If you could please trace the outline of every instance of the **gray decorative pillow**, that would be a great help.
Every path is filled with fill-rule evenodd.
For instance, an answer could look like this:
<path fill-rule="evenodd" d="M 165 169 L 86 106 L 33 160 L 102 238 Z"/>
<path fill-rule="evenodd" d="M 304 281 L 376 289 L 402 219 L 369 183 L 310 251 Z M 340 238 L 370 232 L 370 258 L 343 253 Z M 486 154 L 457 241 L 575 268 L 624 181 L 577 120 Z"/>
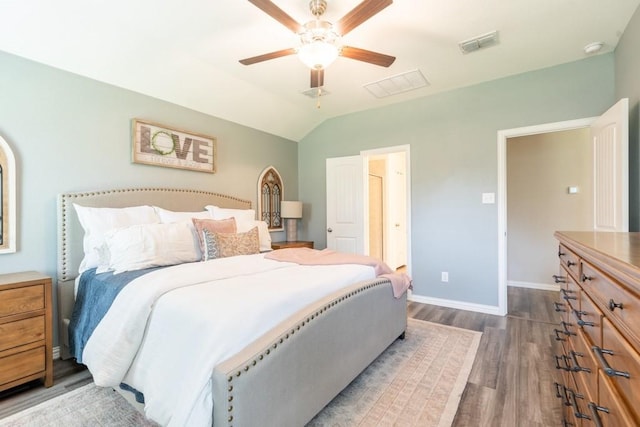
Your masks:
<path fill-rule="evenodd" d="M 203 261 L 206 261 L 218 258 L 220 257 L 220 253 L 217 240 L 215 236 L 216 233 L 210 231 L 206 229 L 202 229 L 202 235 L 203 237 L 202 242 L 204 247 L 203 254 Z"/>

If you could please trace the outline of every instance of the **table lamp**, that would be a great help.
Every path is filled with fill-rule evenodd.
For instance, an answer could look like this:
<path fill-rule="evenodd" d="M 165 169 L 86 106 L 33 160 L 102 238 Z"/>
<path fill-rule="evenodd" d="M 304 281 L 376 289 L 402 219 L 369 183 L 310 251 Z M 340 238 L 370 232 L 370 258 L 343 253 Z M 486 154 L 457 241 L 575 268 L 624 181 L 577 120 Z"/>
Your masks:
<path fill-rule="evenodd" d="M 302 202 L 298 201 L 281 201 L 281 217 L 286 220 L 286 229 L 287 241 L 297 241 L 297 219 L 302 218 Z"/>

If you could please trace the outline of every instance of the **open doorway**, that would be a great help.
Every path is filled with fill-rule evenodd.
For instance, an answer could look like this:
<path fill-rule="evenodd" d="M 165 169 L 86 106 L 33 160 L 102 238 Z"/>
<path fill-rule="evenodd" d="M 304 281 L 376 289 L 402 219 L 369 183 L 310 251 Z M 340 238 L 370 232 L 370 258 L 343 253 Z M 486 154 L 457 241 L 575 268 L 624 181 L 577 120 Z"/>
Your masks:
<path fill-rule="evenodd" d="M 593 206 L 590 229 L 596 231 L 628 231 L 628 120 L 628 99 L 623 98 L 602 115 L 597 117 L 504 130 L 498 131 L 498 272 L 498 314 L 507 315 L 508 256 L 507 201 L 507 141 L 511 138 L 588 128 L 589 132 L 589 148 L 591 155 Z M 549 210 L 545 215 L 571 215 L 571 211 L 557 212 Z M 581 226 L 574 221 L 568 231 Z M 548 252 L 554 253 L 555 241 Z M 572 191 L 569 184 L 566 191 Z"/>
<path fill-rule="evenodd" d="M 393 269 L 409 272 L 410 221 L 409 162 L 409 146 L 399 146 L 361 152 L 364 165 L 366 189 L 364 193 L 365 219 L 365 249 L 368 254 L 381 258 Z"/>

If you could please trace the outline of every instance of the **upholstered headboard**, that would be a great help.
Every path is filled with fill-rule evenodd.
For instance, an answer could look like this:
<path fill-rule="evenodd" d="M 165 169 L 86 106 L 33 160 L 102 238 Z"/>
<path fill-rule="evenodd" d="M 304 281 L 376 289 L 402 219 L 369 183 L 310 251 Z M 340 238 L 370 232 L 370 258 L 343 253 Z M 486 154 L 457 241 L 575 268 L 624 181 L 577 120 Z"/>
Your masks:
<path fill-rule="evenodd" d="M 87 192 L 59 194 L 57 208 L 58 214 L 58 281 L 65 281 L 73 279 L 77 276 L 80 263 L 83 257 L 83 240 L 84 232 L 78 220 L 73 203 L 89 207 L 108 207 L 117 208 L 144 205 L 152 205 L 175 211 L 202 211 L 206 205 L 213 205 L 226 208 L 245 209 L 251 209 L 251 202 L 231 196 L 197 190 L 158 188 L 132 188 Z"/>

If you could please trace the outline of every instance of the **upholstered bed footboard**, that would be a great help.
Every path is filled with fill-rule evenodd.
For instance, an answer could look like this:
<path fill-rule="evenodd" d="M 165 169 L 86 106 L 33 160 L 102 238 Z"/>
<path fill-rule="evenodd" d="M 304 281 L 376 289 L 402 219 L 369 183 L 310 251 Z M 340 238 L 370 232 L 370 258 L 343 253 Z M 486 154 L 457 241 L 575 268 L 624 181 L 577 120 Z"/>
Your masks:
<path fill-rule="evenodd" d="M 217 366 L 213 374 L 214 426 L 243 426 L 270 425 L 298 427 L 304 425 L 328 403 L 397 338 L 405 331 L 407 323 L 406 294 L 397 299 L 393 297 L 390 283 L 385 280 L 374 280 L 353 285 L 345 292 L 336 293 L 295 314 L 235 356 Z"/>

